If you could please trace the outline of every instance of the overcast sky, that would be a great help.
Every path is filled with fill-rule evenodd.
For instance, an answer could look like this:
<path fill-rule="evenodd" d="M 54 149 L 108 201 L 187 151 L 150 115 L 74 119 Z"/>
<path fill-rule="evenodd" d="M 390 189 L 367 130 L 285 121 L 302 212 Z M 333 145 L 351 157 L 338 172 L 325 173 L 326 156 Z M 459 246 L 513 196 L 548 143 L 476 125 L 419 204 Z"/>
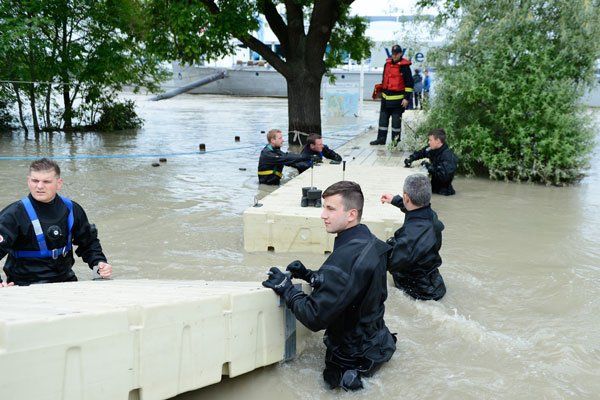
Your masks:
<path fill-rule="evenodd" d="M 417 13 L 417 5 L 416 7 L 417 0 L 397 0 L 393 1 L 389 0 L 355 0 L 351 7 L 355 14 L 362 15 L 367 15 L 371 16 L 376 15 L 409 15 Z M 432 10 L 430 9 L 424 11 L 432 12 Z"/>

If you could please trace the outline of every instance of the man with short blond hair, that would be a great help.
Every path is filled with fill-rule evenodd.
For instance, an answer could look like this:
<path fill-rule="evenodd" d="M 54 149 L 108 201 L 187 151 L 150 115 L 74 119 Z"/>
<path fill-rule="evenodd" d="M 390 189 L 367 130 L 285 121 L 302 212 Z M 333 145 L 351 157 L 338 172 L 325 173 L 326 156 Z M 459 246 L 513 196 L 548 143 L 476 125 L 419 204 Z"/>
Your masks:
<path fill-rule="evenodd" d="M 390 247 L 373 235 L 366 226 L 360 223 L 365 198 L 358 183 L 347 181 L 340 181 L 327 188 L 323 194 L 323 210 L 321 215 L 327 232 L 336 234 L 333 250 L 322 266 L 316 271 L 309 270 L 298 260 L 289 264 L 287 268 L 292 277 L 308 281 L 314 289 L 309 296 L 293 286 L 288 276 L 274 266 L 269 272 L 269 278 L 262 284 L 280 295 L 299 321 L 314 332 L 325 329 L 324 343 L 327 349 L 325 357 L 324 381 L 332 388 L 341 387 L 345 390 L 357 390 L 363 388 L 362 377 L 371 376 L 377 369 L 391 358 L 395 350 L 396 337 L 390 333 L 384 321 L 384 302 L 387 297 L 386 262 Z"/>
<path fill-rule="evenodd" d="M 27 179 L 30 194 L 19 201 L 13 203 L 0 212 L 0 259 L 8 255 L 4 268 L 7 278 L 7 282 L 0 281 L 0 287 L 41 283 L 49 283 L 71 281 L 78 281 L 72 269 L 74 263 L 73 246 L 77 246 L 76 254 L 81 257 L 92 269 L 96 269 L 101 278 L 111 278 L 112 268 L 102 251 L 95 226 L 90 224 L 82 207 L 68 198 L 58 195 L 63 185 L 60 168 L 56 162 L 46 158 L 31 162 Z"/>
<path fill-rule="evenodd" d="M 302 155 L 291 153 L 286 153 L 281 150 L 284 140 L 281 130 L 277 129 L 271 129 L 267 134 L 267 144 L 261 152 L 258 164 L 258 173 L 259 183 L 270 185 L 279 185 L 281 179 L 283 175 L 283 166 L 295 166 L 296 163 L 309 160 L 309 156 Z"/>

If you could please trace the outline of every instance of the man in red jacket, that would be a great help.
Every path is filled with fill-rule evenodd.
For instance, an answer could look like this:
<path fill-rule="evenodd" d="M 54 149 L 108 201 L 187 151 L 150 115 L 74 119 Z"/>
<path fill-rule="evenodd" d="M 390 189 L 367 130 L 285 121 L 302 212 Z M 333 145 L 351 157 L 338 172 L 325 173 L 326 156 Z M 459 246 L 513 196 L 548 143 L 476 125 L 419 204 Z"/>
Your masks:
<path fill-rule="evenodd" d="M 400 142 L 402 114 L 412 100 L 413 86 L 413 80 L 410 68 L 411 62 L 402 57 L 403 51 L 401 47 L 397 44 L 392 47 L 392 53 L 391 57 L 387 59 L 385 64 L 381 86 L 381 105 L 377 140 L 369 142 L 372 145 L 384 145 L 386 141 L 390 116 L 392 119 L 392 141 Z"/>

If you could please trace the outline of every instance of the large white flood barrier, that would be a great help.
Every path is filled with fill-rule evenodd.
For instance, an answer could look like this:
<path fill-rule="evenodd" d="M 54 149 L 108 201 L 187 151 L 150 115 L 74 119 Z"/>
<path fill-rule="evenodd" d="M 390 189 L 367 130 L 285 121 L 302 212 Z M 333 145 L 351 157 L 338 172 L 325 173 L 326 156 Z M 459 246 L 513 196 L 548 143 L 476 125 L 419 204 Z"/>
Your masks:
<path fill-rule="evenodd" d="M 0 296 L 0 399 L 73 400 L 88 399 L 109 400 L 164 399 L 221 381 L 222 375 L 233 377 L 294 356 L 303 346 L 308 330 L 298 323 L 270 289 L 263 289 L 258 282 L 154 281 L 144 280 L 122 280 L 63 283 L 1 288 Z"/>

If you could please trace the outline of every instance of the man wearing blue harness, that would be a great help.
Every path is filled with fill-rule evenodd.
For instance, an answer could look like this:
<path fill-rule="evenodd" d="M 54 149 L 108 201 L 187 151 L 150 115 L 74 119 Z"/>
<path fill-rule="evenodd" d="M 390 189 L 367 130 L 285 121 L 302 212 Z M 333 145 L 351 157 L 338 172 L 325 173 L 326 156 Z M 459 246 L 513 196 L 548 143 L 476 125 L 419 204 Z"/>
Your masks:
<path fill-rule="evenodd" d="M 0 287 L 41 283 L 78 281 L 72 269 L 74 264 L 73 245 L 77 246 L 76 252 L 92 269 L 96 269 L 101 278 L 110 278 L 113 269 L 103 253 L 94 225 L 90 224 L 84 211 L 80 205 L 67 198 L 57 194 L 63 182 L 60 176 L 60 169 L 57 163 L 45 158 L 33 162 L 30 167 L 28 178 L 30 194 L 19 201 L 13 203 L 0 212 L 0 259 L 8 255 L 4 268 L 7 278 L 6 282 L 0 281 Z"/>

